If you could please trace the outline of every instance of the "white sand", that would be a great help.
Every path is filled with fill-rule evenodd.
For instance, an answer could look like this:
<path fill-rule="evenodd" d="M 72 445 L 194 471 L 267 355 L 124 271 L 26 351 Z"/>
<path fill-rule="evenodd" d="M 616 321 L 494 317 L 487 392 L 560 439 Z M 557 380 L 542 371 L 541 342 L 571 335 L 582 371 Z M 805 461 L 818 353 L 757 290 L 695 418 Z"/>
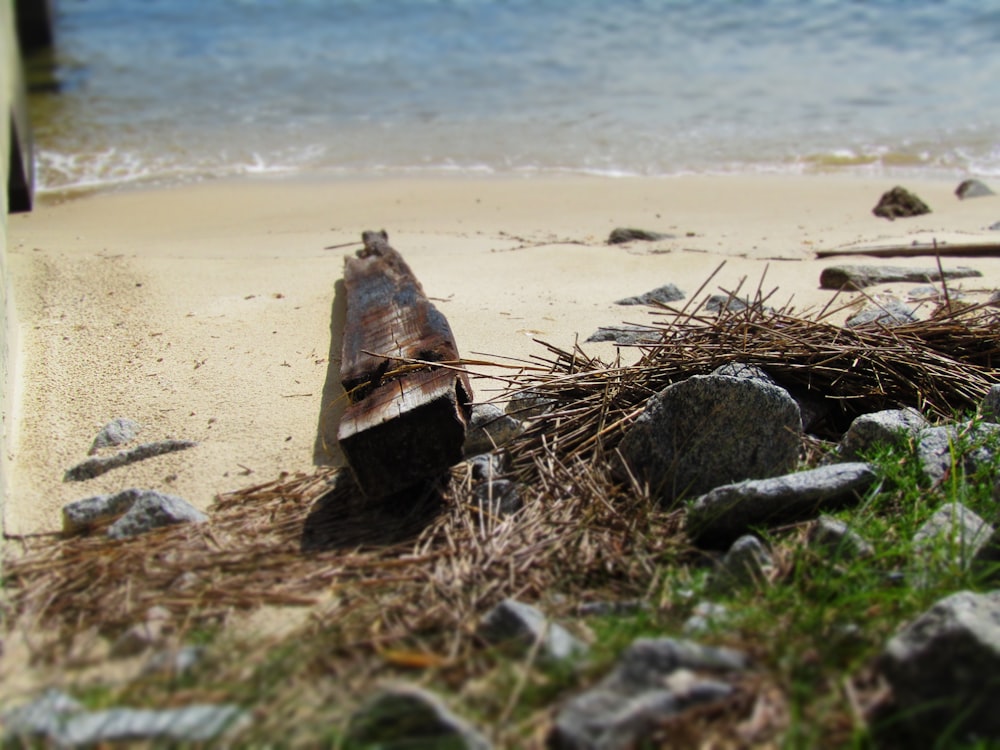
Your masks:
<path fill-rule="evenodd" d="M 723 259 L 727 263 L 705 293 L 735 289 L 741 278 L 754 290 L 767 268 L 764 289 L 779 288 L 775 301 L 820 306 L 832 295 L 817 288 L 820 270 L 835 262 L 813 260 L 813 251 L 853 244 L 923 241 L 1000 241 L 1000 234 L 985 229 L 1000 219 L 1000 197 L 957 201 L 954 182 L 905 181 L 935 211 L 928 216 L 890 222 L 873 217 L 870 210 L 894 181 L 869 179 L 758 177 L 685 177 L 665 179 L 582 178 L 246 181 L 96 195 L 42 205 L 34 213 L 10 218 L 11 270 L 21 324 L 20 378 L 12 490 L 4 527 L 12 534 L 59 530 L 63 503 L 132 486 L 164 489 L 207 508 L 215 494 L 338 461 L 330 412 L 337 395 L 336 351 L 330 352 L 334 287 L 350 249 L 324 250 L 327 245 L 358 242 L 362 230 L 384 228 L 450 322 L 463 355 L 523 358 L 545 353 L 535 337 L 568 348 L 602 325 L 649 320 L 646 309 L 615 306 L 613 301 L 672 282 L 691 295 Z M 117 415 L 140 421 L 142 442 L 172 437 L 201 441 L 195 449 L 148 460 L 81 483 L 62 482 L 64 470 L 85 458 L 97 429 Z M 949 284 L 952 289 L 1000 288 L 1000 258 L 946 259 L 945 266 L 966 265 L 983 270 L 985 277 Z M 608 247 L 604 241 L 615 226 L 632 226 L 678 234 L 675 240 Z M 877 261 L 858 257 L 836 261 L 933 267 L 933 258 Z M 476 381 L 478 399 L 495 396 L 495 384 Z M 610 359 L 615 347 L 598 343 L 584 348 Z"/>

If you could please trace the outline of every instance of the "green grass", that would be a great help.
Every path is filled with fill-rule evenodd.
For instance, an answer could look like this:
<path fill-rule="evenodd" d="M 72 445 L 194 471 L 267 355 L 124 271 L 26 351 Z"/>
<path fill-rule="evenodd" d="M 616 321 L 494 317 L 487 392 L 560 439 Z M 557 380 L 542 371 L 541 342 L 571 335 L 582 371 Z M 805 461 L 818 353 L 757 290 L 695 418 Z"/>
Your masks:
<path fill-rule="evenodd" d="M 738 681 L 743 698 L 737 709 L 697 729 L 699 738 L 723 744 L 738 737 L 736 726 L 747 719 L 758 696 L 767 696 L 772 715 L 755 729 L 751 746 L 797 748 L 873 746 L 874 732 L 866 712 L 879 696 L 876 661 L 887 641 L 902 626 L 942 597 L 959 590 L 988 590 L 992 584 L 990 573 L 946 562 L 937 565 L 925 585 L 914 585 L 914 533 L 943 504 L 959 501 L 988 520 L 994 518 L 992 495 L 1000 464 L 997 460 L 966 477 L 960 457 L 983 444 L 982 439 L 966 435 L 954 442 L 951 475 L 934 487 L 920 475 L 913 442 L 879 449 L 864 457 L 876 467 L 877 482 L 859 504 L 834 514 L 875 547 L 875 555 L 863 560 L 806 545 L 807 523 L 775 531 L 760 530 L 775 558 L 773 577 L 756 585 L 721 592 L 713 586 L 707 556 L 677 540 L 663 546 L 645 585 L 647 607 L 633 613 L 577 618 L 571 614 L 582 596 L 617 592 L 615 575 L 586 579 L 574 575 L 571 561 L 562 561 L 567 573 L 542 607 L 591 645 L 585 661 L 552 664 L 507 647 L 488 646 L 475 636 L 472 624 L 451 634 L 413 628 L 405 638 L 380 642 L 381 602 L 393 589 L 351 592 L 356 601 L 348 619 L 315 619 L 289 637 L 274 639 L 202 624 L 184 634 L 184 642 L 205 646 L 208 656 L 186 675 L 145 677 L 125 685 L 93 685 L 77 695 L 91 708 L 119 705 L 166 706 L 202 701 L 234 702 L 254 710 L 254 724 L 240 742 L 255 747 L 336 746 L 351 712 L 383 682 L 417 682 L 442 696 L 449 705 L 503 747 L 542 747 L 556 705 L 597 682 L 612 668 L 619 653 L 638 637 L 682 637 L 683 624 L 700 601 L 712 600 L 728 608 L 725 620 L 696 637 L 702 643 L 740 649 L 752 659 L 753 669 Z M 938 558 L 947 561 L 953 551 L 944 542 Z M 991 436 L 984 443 L 996 450 L 999 441 Z"/>

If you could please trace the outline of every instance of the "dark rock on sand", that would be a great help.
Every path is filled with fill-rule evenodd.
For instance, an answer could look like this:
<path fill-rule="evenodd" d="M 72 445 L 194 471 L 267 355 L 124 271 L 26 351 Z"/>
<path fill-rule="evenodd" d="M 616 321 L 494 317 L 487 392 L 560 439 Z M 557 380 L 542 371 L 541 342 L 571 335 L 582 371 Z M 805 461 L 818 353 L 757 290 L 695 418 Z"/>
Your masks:
<path fill-rule="evenodd" d="M 876 325 L 884 327 L 893 327 L 915 322 L 917 318 L 912 308 L 897 300 L 887 300 L 876 304 L 870 305 L 850 317 L 844 324 L 849 327 L 858 327 L 866 325 Z"/>
<path fill-rule="evenodd" d="M 988 186 L 979 180 L 975 179 L 967 179 L 960 183 L 955 190 L 957 197 L 962 200 L 970 198 L 990 196 L 996 194 Z"/>
<path fill-rule="evenodd" d="M 585 340 L 589 343 L 604 342 L 612 342 L 625 346 L 632 346 L 657 343 L 661 340 L 662 332 L 652 328 L 640 326 L 623 325 L 602 327 Z"/>
<path fill-rule="evenodd" d="M 143 444 L 131 449 L 118 452 L 110 456 L 94 456 L 67 470 L 64 477 L 64 481 L 80 481 L 97 477 L 113 469 L 153 457 L 198 446 L 196 441 L 170 439 L 161 441 Z"/>
<path fill-rule="evenodd" d="M 622 305 L 649 305 L 666 304 L 683 299 L 686 294 L 674 284 L 667 284 L 638 296 L 634 296 L 618 300 L 615 304 Z"/>
<path fill-rule="evenodd" d="M 179 497 L 152 491 L 146 491 L 139 496 L 129 510 L 109 527 L 107 533 L 110 538 L 119 539 L 138 535 L 159 528 L 184 523 L 202 523 L 208 520 L 207 516 Z"/>
<path fill-rule="evenodd" d="M 927 214 L 931 212 L 928 206 L 914 194 L 899 186 L 898 186 L 883 194 L 877 205 L 873 210 L 873 214 L 878 217 L 886 218 L 890 220 Z"/>
<path fill-rule="evenodd" d="M 608 244 L 621 244 L 633 241 L 656 241 L 668 239 L 673 239 L 675 235 L 657 232 L 634 228 L 616 228 L 610 234 L 608 240 Z"/>
<path fill-rule="evenodd" d="M 844 265 L 825 268 L 820 275 L 820 288 L 835 290 L 860 290 L 873 285 L 896 282 L 905 282 L 918 283 L 983 276 L 980 271 L 966 267 L 944 269 L 943 273 L 936 268 L 921 269 L 896 266 Z"/>
<path fill-rule="evenodd" d="M 114 419 L 103 427 L 94 440 L 88 455 L 94 455 L 101 449 L 109 447 L 116 447 L 133 441 L 141 430 L 141 426 L 133 420 L 119 417 Z"/>

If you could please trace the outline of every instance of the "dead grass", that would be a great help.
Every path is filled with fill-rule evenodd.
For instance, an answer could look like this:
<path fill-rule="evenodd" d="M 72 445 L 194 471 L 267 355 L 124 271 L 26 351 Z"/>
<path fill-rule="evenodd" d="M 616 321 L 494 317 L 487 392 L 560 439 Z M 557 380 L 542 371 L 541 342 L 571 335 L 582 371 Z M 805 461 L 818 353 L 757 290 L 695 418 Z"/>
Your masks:
<path fill-rule="evenodd" d="M 520 738 L 544 736 L 549 707 L 539 704 L 511 715 L 513 704 L 492 705 L 491 689 L 499 663 L 485 656 L 475 626 L 488 608 L 507 596 L 539 603 L 553 616 L 568 615 L 580 601 L 645 599 L 659 616 L 669 618 L 672 599 L 664 576 L 703 559 L 683 535 L 683 510 L 665 512 L 652 504 L 642 487 L 613 478 L 608 457 L 649 396 L 674 381 L 733 362 L 759 365 L 786 388 L 825 399 L 833 409 L 823 429 L 832 437 L 856 414 L 905 404 L 942 417 L 974 408 L 997 379 L 998 313 L 986 307 L 941 308 L 926 320 L 892 329 L 874 326 L 850 330 L 828 323 L 836 308 L 801 317 L 788 307 L 773 309 L 759 285 L 746 309 L 710 313 L 701 308 L 659 311 L 652 326 L 661 343 L 643 347 L 636 364 L 607 363 L 548 345 L 548 354 L 504 379 L 513 391 L 542 399 L 547 407 L 506 450 L 513 474 L 520 480 L 524 508 L 512 517 L 494 517 L 474 504 L 469 467 L 459 466 L 441 481 L 377 503 L 364 500 L 345 472 L 284 477 L 218 497 L 207 524 L 174 527 L 120 542 L 102 536 L 16 539 L 6 544 L 6 626 L 36 631 L 34 660 L 57 665 L 69 653 L 78 634 L 95 630 L 110 639 L 140 621 L 152 605 L 167 608 L 176 639 L 223 626 L 234 614 L 266 607 L 311 607 L 312 624 L 282 646 L 287 665 L 275 659 L 273 642 L 241 669 L 218 663 L 218 679 L 252 691 L 265 666 L 283 675 L 335 677 L 337 698 L 358 697 L 375 678 L 416 672 L 423 680 L 469 696 L 469 704 L 493 719 L 506 715 Z M 693 714 L 675 727 L 673 737 L 719 738 L 713 747 L 775 745 L 788 719 L 781 688 L 767 681 L 723 706 Z M 258 727 L 282 734 L 287 721 L 313 706 L 279 690 L 268 700 L 273 709 L 258 718 Z M 560 687 L 528 682 L 520 690 L 551 695 Z"/>

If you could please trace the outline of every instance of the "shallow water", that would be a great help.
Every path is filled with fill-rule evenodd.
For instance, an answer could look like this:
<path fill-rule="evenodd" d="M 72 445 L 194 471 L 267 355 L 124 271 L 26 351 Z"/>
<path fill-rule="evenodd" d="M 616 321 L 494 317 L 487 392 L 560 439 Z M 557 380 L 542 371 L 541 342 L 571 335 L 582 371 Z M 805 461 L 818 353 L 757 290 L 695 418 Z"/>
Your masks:
<path fill-rule="evenodd" d="M 692 172 L 840 172 L 1000 176 L 1000 54 L 1000 13 L 981 2 L 729 0 L 323 0 L 59 0 L 54 79 L 32 95 L 41 188 L 47 190 L 147 181 L 168 182 L 238 174 L 326 170 L 338 174 L 459 171 L 515 173 L 558 172 L 664 175 Z"/>

